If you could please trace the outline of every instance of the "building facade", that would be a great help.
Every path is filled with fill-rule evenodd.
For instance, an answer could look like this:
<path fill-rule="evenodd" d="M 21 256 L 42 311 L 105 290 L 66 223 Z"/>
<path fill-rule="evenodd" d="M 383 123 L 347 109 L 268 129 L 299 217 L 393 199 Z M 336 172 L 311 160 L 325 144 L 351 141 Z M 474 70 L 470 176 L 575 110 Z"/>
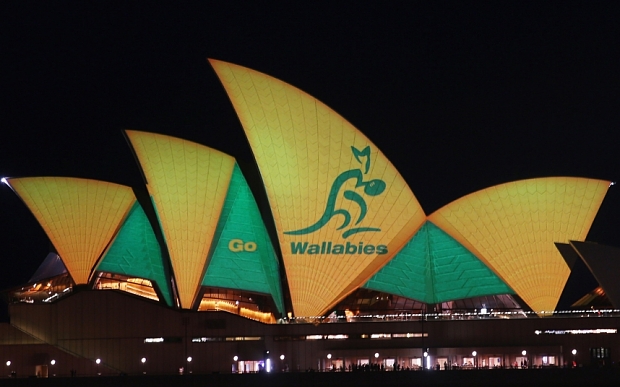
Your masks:
<path fill-rule="evenodd" d="M 559 366 L 574 362 L 610 364 L 618 346 L 614 287 L 606 277 L 598 282 L 612 295 L 603 307 L 574 309 L 560 314 L 557 307 L 579 259 L 590 266 L 601 257 L 582 245 L 611 182 L 578 177 L 548 177 L 509 182 L 474 192 L 427 215 L 404 178 L 368 138 L 327 106 L 299 89 L 266 75 L 231 63 L 210 61 L 233 104 L 253 151 L 260 174 L 261 187 L 251 187 L 235 158 L 206 146 L 168 135 L 128 130 L 125 134 L 143 174 L 147 194 L 139 198 L 133 188 L 96 180 L 59 177 L 3 178 L 41 224 L 55 249 L 26 285 L 4 292 L 10 306 L 11 324 L 2 327 L 7 337 L 0 350 L 5 358 L 21 354 L 20 360 L 6 360 L 6 367 L 24 373 L 108 373 L 232 372 L 381 369 L 385 370 Z M 257 205 L 256 195 L 264 195 L 265 206 Z M 592 273 L 597 280 L 605 264 Z"/>

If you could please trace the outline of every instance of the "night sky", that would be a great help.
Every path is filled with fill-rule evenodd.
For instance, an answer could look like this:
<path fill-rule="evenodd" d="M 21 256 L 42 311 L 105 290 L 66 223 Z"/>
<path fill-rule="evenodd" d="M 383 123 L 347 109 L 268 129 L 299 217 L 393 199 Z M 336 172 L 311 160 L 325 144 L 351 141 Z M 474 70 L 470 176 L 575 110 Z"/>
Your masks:
<path fill-rule="evenodd" d="M 67 176 L 104 180 L 142 188 L 142 177 L 121 130 L 135 129 L 177 136 L 221 150 L 244 162 L 252 162 L 252 155 L 232 105 L 206 58 L 220 59 L 261 71 L 291 84 L 321 100 L 366 134 L 386 155 L 406 179 L 427 214 L 464 195 L 497 184 L 525 178 L 566 175 L 620 181 L 619 129 L 620 125 L 620 7 L 614 2 L 513 2 L 395 2 L 375 2 L 373 7 L 360 2 L 289 2 L 266 8 L 250 2 L 226 1 L 215 7 L 205 0 L 201 6 L 173 3 L 135 2 L 11 2 L 0 6 L 0 177 Z M 8 187 L 0 186 L 0 290 L 26 282 L 50 250 L 49 241 L 33 216 Z M 620 247 L 620 185 L 611 187 L 587 240 Z"/>

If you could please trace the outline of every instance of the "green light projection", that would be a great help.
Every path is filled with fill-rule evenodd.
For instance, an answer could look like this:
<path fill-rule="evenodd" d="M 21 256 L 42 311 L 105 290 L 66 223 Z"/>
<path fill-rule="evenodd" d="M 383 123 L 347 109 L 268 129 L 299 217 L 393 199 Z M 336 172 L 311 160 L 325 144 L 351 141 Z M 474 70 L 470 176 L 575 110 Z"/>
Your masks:
<path fill-rule="evenodd" d="M 248 185 L 236 162 L 233 173 L 214 239 L 216 246 L 208 263 L 208 267 L 202 282 L 203 286 L 237 289 L 271 295 L 279 311 L 284 314 L 282 295 L 279 279 L 278 262 L 272 245 L 261 217 L 255 200 Z"/>
<path fill-rule="evenodd" d="M 481 261 L 458 242 L 428 220 L 401 251 L 362 287 L 369 289 L 397 295 L 431 304 L 460 299 L 489 295 L 515 294 L 510 288 Z"/>
<path fill-rule="evenodd" d="M 157 284 L 167 305 L 172 306 L 172 298 L 166 275 L 165 274 L 160 246 L 156 239 L 154 232 L 149 221 L 140 204 L 136 201 L 132 207 L 126 219 L 113 242 L 98 266 L 95 270 L 143 278 L 147 279 Z"/>

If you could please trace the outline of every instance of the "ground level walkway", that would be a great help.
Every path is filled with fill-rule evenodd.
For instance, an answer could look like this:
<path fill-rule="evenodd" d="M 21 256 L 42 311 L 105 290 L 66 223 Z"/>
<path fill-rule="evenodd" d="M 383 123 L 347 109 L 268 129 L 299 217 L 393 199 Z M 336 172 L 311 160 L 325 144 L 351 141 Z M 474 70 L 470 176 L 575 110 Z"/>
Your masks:
<path fill-rule="evenodd" d="M 620 368 L 591 368 L 561 369 L 550 369 L 513 370 L 509 369 L 432 371 L 325 373 L 305 372 L 297 373 L 257 374 L 224 374 L 169 376 L 160 376 L 152 375 L 134 376 L 54 378 L 36 378 L 30 377 L 2 378 L 0 382 L 3 386 L 28 387 L 75 387 L 81 386 L 98 387 L 110 386 L 119 387 L 135 387 L 139 386 L 160 387 L 176 386 L 181 387 L 207 386 L 212 387 L 311 387 L 320 386 L 324 387 L 369 386 L 395 387 L 406 386 L 525 386 L 585 386 L 589 385 L 604 386 L 618 386 L 620 382 Z"/>

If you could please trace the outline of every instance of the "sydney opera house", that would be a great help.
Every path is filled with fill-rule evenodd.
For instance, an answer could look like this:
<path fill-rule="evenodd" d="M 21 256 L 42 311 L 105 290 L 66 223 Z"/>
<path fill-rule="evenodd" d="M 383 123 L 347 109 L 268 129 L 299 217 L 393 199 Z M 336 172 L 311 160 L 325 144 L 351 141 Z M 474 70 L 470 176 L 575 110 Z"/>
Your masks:
<path fill-rule="evenodd" d="M 405 180 L 375 145 L 357 129 L 320 101 L 292 86 L 267 75 L 229 63 L 210 60 L 237 113 L 252 150 L 259 173 L 252 176 L 232 156 L 200 144 L 162 134 L 130 130 L 124 132 L 144 178 L 145 187 L 128 187 L 110 182 L 66 177 L 7 177 L 3 179 L 39 222 L 54 248 L 27 284 L 2 292 L 9 305 L 10 323 L 0 325 L 0 366 L 21 375 L 222 373 L 232 372 L 381 369 L 532 367 L 562 367 L 568 364 L 606 364 L 619 357 L 620 289 L 613 275 L 620 270 L 619 249 L 587 242 L 586 237 L 612 182 L 581 177 L 550 177 L 508 182 L 471 193 L 427 215 Z M 565 301 L 566 289 L 590 281 L 591 287 L 578 299 Z"/>

